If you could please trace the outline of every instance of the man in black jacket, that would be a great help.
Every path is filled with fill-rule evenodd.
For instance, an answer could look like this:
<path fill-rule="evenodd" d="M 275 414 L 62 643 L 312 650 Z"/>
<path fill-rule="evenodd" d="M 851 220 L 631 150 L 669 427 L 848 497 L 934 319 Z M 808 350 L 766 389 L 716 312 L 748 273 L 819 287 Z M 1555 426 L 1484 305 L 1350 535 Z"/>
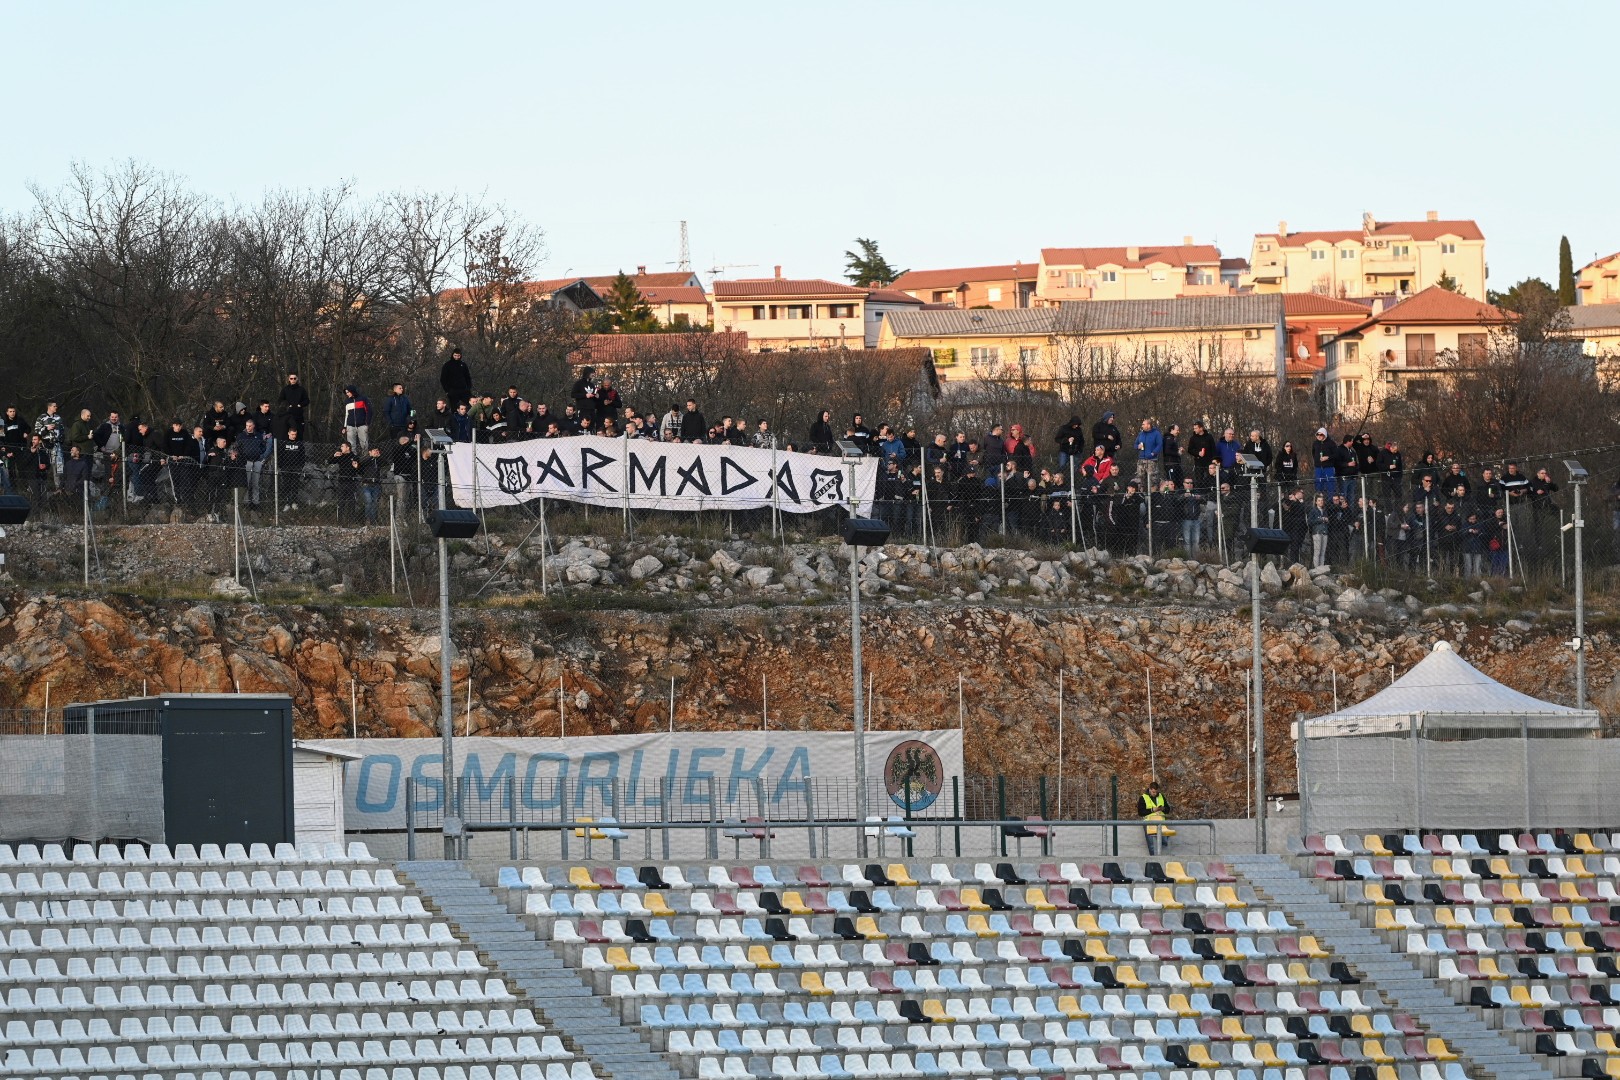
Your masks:
<path fill-rule="evenodd" d="M 702 443 L 707 440 L 708 426 L 703 413 L 699 410 L 695 399 L 686 399 L 685 409 L 680 418 L 680 441 L 684 443 Z"/>
<path fill-rule="evenodd" d="M 1075 458 L 1077 463 L 1085 457 L 1086 448 L 1084 427 L 1078 415 L 1071 415 L 1069 421 L 1057 429 L 1054 435 L 1054 443 L 1058 452 L 1058 467 L 1067 478 L 1070 458 Z"/>
<path fill-rule="evenodd" d="M 307 422 L 306 415 L 310 399 L 296 372 L 290 372 L 287 377 L 287 381 L 280 393 L 280 426 L 283 433 L 292 428 L 304 429 Z"/>
<path fill-rule="evenodd" d="M 1218 461 L 1215 439 L 1206 429 L 1202 422 L 1193 422 L 1192 433 L 1188 438 L 1185 451 L 1190 463 L 1188 472 L 1202 486 L 1204 479 L 1208 475 L 1209 465 Z"/>
<path fill-rule="evenodd" d="M 1112 410 L 1104 413 L 1100 420 L 1092 426 L 1090 446 L 1101 444 L 1107 447 L 1109 456 L 1117 459 L 1123 443 L 1122 435 L 1114 420 L 1116 415 Z"/>
<path fill-rule="evenodd" d="M 473 387 L 473 381 L 469 366 L 463 361 L 461 348 L 456 347 L 441 367 L 440 383 L 453 413 L 455 406 L 460 404 L 469 403 Z"/>

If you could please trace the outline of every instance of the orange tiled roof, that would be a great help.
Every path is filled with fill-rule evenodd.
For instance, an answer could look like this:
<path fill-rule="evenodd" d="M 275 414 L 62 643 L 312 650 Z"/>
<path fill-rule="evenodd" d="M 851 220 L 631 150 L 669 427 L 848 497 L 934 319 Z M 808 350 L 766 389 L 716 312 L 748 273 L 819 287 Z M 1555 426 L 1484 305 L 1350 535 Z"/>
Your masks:
<path fill-rule="evenodd" d="M 1342 314 L 1364 318 L 1370 314 L 1369 304 L 1365 302 L 1358 303 L 1353 301 L 1323 295 L 1304 293 L 1283 293 L 1285 315 L 1291 316 L 1336 315 Z"/>
<path fill-rule="evenodd" d="M 869 291 L 866 298 L 870 302 L 918 306 L 922 305 L 923 301 L 891 286 L 887 288 L 877 288 Z"/>
<path fill-rule="evenodd" d="M 1364 322 L 1358 329 L 1376 324 L 1418 325 L 1429 324 L 1504 324 L 1511 321 L 1514 316 L 1499 308 L 1435 285 L 1427 288 Z"/>
<path fill-rule="evenodd" d="M 1371 235 L 1375 237 L 1409 237 L 1415 240 L 1434 240 L 1444 236 L 1454 236 L 1466 240 L 1484 240 L 1483 234 L 1477 223 L 1470 219 L 1427 221 L 1377 221 Z M 1273 232 L 1256 234 L 1261 237 L 1279 239 L 1285 246 L 1301 246 L 1318 241 L 1330 244 L 1362 240 L 1365 234 L 1359 229 L 1345 230 L 1307 231 L 1290 232 L 1285 235 Z"/>
<path fill-rule="evenodd" d="M 777 298 L 814 298 L 863 299 L 869 290 L 820 279 L 759 278 L 713 282 L 713 295 L 718 299 Z"/>
<path fill-rule="evenodd" d="M 964 283 L 981 282 L 1035 280 L 1038 274 L 1038 265 L 1034 263 L 1027 264 L 1017 263 L 1001 265 L 907 271 L 889 287 L 897 290 L 924 289 L 952 289 Z"/>
<path fill-rule="evenodd" d="M 672 303 L 677 304 L 705 304 L 707 299 L 704 290 L 699 287 L 682 285 L 670 287 L 651 287 L 639 289 L 645 301 L 650 304 Z"/>
<path fill-rule="evenodd" d="M 1042 248 L 1042 260 L 1046 265 L 1095 267 L 1105 265 L 1118 265 L 1129 268 L 1139 268 L 1158 263 L 1180 266 L 1207 264 L 1219 264 L 1221 257 L 1219 250 L 1211 245 L 1139 246 L 1136 259 L 1128 259 L 1128 250 L 1125 246 L 1108 247 Z"/>
<path fill-rule="evenodd" d="M 649 288 L 663 288 L 687 286 L 693 277 L 691 271 L 676 271 L 628 275 L 644 295 Z M 617 275 L 600 275 L 583 278 L 586 282 L 599 292 L 611 288 Z"/>

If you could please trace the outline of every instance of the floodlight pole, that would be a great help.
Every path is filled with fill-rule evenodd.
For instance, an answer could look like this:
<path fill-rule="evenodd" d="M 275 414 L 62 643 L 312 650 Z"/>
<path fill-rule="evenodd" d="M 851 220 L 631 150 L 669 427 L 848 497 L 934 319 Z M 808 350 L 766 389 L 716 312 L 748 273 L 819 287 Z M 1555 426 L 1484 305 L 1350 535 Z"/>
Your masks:
<path fill-rule="evenodd" d="M 455 782 L 453 726 L 450 617 L 447 539 L 442 535 L 437 539 L 438 549 L 440 635 L 440 659 L 442 774 L 444 780 L 443 829 L 444 856 L 448 861 L 457 858 L 460 835 L 460 801 Z M 446 453 L 442 449 L 437 452 L 441 510 L 447 506 L 444 495 L 448 485 Z"/>
<path fill-rule="evenodd" d="M 1265 737 L 1263 696 L 1261 622 L 1261 588 L 1259 555 L 1251 541 L 1250 568 L 1251 574 L 1252 644 L 1252 684 L 1254 719 L 1254 733 L 1256 829 L 1257 850 L 1264 855 L 1267 851 L 1265 760 Z M 1259 474 L 1250 473 L 1251 512 L 1250 525 L 1251 532 L 1258 527 L 1259 497 Z"/>
<path fill-rule="evenodd" d="M 1575 616 L 1577 708 L 1586 709 L 1586 658 L 1587 643 L 1584 633 L 1584 598 L 1582 533 L 1584 524 L 1582 513 L 1582 491 L 1585 481 L 1584 477 L 1571 480 L 1574 491 L 1574 512 L 1573 525 L 1575 540 L 1574 578 L 1575 588 Z"/>
<path fill-rule="evenodd" d="M 862 679 L 862 650 L 859 571 L 861 555 L 861 548 L 853 543 L 850 547 L 851 637 L 853 683 L 853 735 L 855 746 L 857 841 L 858 855 L 864 859 L 867 854 L 866 829 L 867 805 L 867 780 L 864 748 L 865 720 Z M 852 517 L 856 515 L 856 464 L 852 459 L 849 464 L 850 472 L 849 511 Z"/>

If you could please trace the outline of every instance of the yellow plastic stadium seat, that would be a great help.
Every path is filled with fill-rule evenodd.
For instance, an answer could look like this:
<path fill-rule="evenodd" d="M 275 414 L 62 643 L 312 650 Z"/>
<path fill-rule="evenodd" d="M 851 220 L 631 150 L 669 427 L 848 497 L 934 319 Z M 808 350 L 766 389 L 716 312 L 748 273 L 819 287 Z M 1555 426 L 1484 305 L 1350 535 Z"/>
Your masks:
<path fill-rule="evenodd" d="M 1095 915 L 1087 912 L 1080 912 L 1075 917 L 1077 931 L 1088 935 L 1100 935 L 1104 933 L 1098 924 Z"/>
<path fill-rule="evenodd" d="M 1394 855 L 1385 845 L 1381 837 L 1375 834 L 1367 834 L 1363 839 L 1363 846 L 1371 855 L 1389 857 Z"/>
<path fill-rule="evenodd" d="M 640 967 L 629 960 L 626 949 L 621 946 L 612 946 L 606 949 L 605 960 L 614 970 L 624 972 L 638 972 Z"/>
<path fill-rule="evenodd" d="M 1583 858 L 1577 857 L 1570 857 L 1565 859 L 1565 868 L 1576 877 L 1582 879 L 1588 879 L 1596 877 L 1595 873 L 1586 866 Z"/>
<path fill-rule="evenodd" d="M 1586 898 L 1582 897 L 1578 886 L 1573 882 L 1565 881 L 1560 883 L 1558 893 L 1559 897 L 1575 903 L 1584 903 Z"/>
<path fill-rule="evenodd" d="M 1137 975 L 1133 965 L 1118 965 L 1115 973 L 1117 980 L 1127 987 L 1133 989 L 1141 989 L 1149 985 Z"/>
<path fill-rule="evenodd" d="M 1365 1038 L 1362 1043 L 1362 1053 L 1367 1059 L 1380 1064 L 1388 1064 L 1393 1063 L 1394 1059 L 1385 1048 L 1381 1039 L 1377 1038 Z"/>
<path fill-rule="evenodd" d="M 1607 1058 L 1604 1067 L 1606 1075 L 1616 1078 L 1620 1078 L 1620 1057 L 1611 1057 Z"/>
<path fill-rule="evenodd" d="M 1382 907 L 1392 907 L 1394 902 L 1385 895 L 1382 885 L 1372 882 L 1366 882 L 1363 887 L 1364 901 Z"/>
<path fill-rule="evenodd" d="M 1087 1019 L 1088 1015 L 1081 1008 L 1075 996 L 1070 994 L 1060 996 L 1057 1002 L 1057 1010 L 1069 1019 Z"/>
<path fill-rule="evenodd" d="M 676 913 L 669 906 L 663 895 L 657 892 L 648 892 L 643 898 L 643 903 L 650 915 L 667 916 L 672 916 Z"/>
<path fill-rule="evenodd" d="M 869 915 L 857 917 L 855 926 L 856 932 L 871 940 L 884 940 L 889 936 L 880 930 L 874 918 Z"/>
<path fill-rule="evenodd" d="M 1425 1043 L 1426 1051 L 1439 1061 L 1458 1061 L 1458 1055 L 1450 1049 L 1442 1037 L 1430 1037 Z"/>
<path fill-rule="evenodd" d="M 1239 1017 L 1233 1016 L 1222 1017 L 1221 1026 L 1222 1033 L 1227 1039 L 1235 1041 L 1252 1041 L 1252 1036 L 1245 1030 Z"/>
<path fill-rule="evenodd" d="M 966 921 L 966 926 L 969 931 L 982 938 L 991 938 L 999 936 L 996 931 L 990 928 L 983 914 L 975 913 L 969 915 Z"/>
<path fill-rule="evenodd" d="M 1563 941 L 1569 951 L 1577 953 L 1591 953 L 1595 951 L 1585 940 L 1581 932 L 1574 930 L 1568 930 L 1563 933 Z"/>
<path fill-rule="evenodd" d="M 1192 987 L 1198 989 L 1204 989 L 1213 985 L 1204 975 L 1200 966 L 1192 964 L 1187 964 L 1182 967 L 1180 974 L 1182 979 Z"/>
<path fill-rule="evenodd" d="M 1369 1017 L 1361 1012 L 1350 1015 L 1349 1025 L 1353 1033 L 1364 1037 L 1371 1037 L 1376 1035 Z"/>
<path fill-rule="evenodd" d="M 1523 904 L 1528 902 L 1525 898 L 1516 882 L 1507 881 L 1502 884 L 1503 899 L 1510 903 Z"/>
<path fill-rule="evenodd" d="M 1507 973 L 1502 972 L 1498 966 L 1495 958 L 1486 956 L 1478 959 L 1477 964 L 1481 977 L 1496 980 L 1504 980 L 1510 977 Z"/>
<path fill-rule="evenodd" d="M 1173 993 L 1168 996 L 1167 1007 L 1173 1011 L 1180 1017 L 1196 1017 L 1201 1015 L 1200 1011 L 1192 1007 L 1186 993 Z"/>
<path fill-rule="evenodd" d="M 1286 1063 L 1279 1057 L 1269 1042 L 1262 1041 L 1256 1043 L 1252 1050 L 1253 1055 L 1260 1064 L 1270 1067 L 1281 1067 Z"/>
<path fill-rule="evenodd" d="M 588 869 L 581 866 L 570 866 L 568 876 L 570 887 L 581 890 L 600 890 L 600 885 L 592 880 Z"/>
<path fill-rule="evenodd" d="M 1216 900 L 1225 907 L 1241 909 L 1247 907 L 1247 903 L 1239 898 L 1234 887 L 1230 885 L 1221 885 L 1216 890 Z"/>
<path fill-rule="evenodd" d="M 811 910 L 803 899 L 801 893 L 797 891 L 786 891 L 782 897 L 783 907 L 792 915 L 804 916 L 813 914 Z"/>
<path fill-rule="evenodd" d="M 595 840 L 602 840 L 607 839 L 607 835 L 601 830 L 593 825 L 591 825 L 590 832 L 590 839 Z M 583 827 L 577 827 L 574 831 L 574 836 L 581 839 L 585 838 L 586 829 Z M 581 817 L 576 820 L 583 825 L 590 825 L 594 820 L 589 817 Z"/>
<path fill-rule="evenodd" d="M 921 1005 L 922 1014 L 933 1022 L 948 1022 L 949 1018 L 941 1002 L 937 999 L 925 999 Z"/>
<path fill-rule="evenodd" d="M 1450 907 L 1439 906 L 1434 909 L 1434 915 L 1437 925 L 1447 929 L 1459 929 L 1460 925 L 1456 919 L 1453 911 Z"/>
<path fill-rule="evenodd" d="M 1502 880 L 1514 880 L 1520 876 L 1514 871 L 1506 858 L 1496 857 L 1491 860 L 1489 864 L 1490 871 Z"/>
<path fill-rule="evenodd" d="M 1175 897 L 1173 890 L 1168 886 L 1160 885 L 1153 890 L 1153 897 L 1155 902 L 1165 909 L 1182 909 L 1185 905 Z"/>
<path fill-rule="evenodd" d="M 1453 867 L 1450 858 L 1436 857 L 1433 861 L 1433 875 L 1446 880 L 1460 880 L 1463 875 Z"/>
<path fill-rule="evenodd" d="M 749 947 L 747 954 L 748 959 L 756 968 L 765 969 L 776 969 L 781 967 L 780 963 L 772 958 L 770 952 L 764 945 L 757 944 Z"/>
<path fill-rule="evenodd" d="M 1596 855 L 1603 853 L 1595 844 L 1589 834 L 1584 832 L 1574 835 L 1573 844 L 1580 853 Z"/>
<path fill-rule="evenodd" d="M 1510 998 L 1514 1003 L 1522 1008 L 1534 1007 L 1535 1003 L 1528 988 L 1523 985 L 1515 985 L 1508 988 Z"/>
<path fill-rule="evenodd" d="M 1397 931 L 1407 929 L 1398 923 L 1392 905 L 1378 908 L 1375 913 L 1375 929 L 1382 931 L 1387 930 Z"/>
<path fill-rule="evenodd" d="M 1203 1042 L 1189 1042 L 1186 1047 L 1187 1055 L 1189 1060 L 1195 1068 L 1203 1070 L 1212 1070 L 1222 1067 L 1209 1055 L 1208 1044 Z"/>
<path fill-rule="evenodd" d="M 1088 939 L 1085 944 L 1084 954 L 1091 960 L 1110 963 L 1117 962 L 1118 958 L 1109 953 L 1106 948 L 1105 942 L 1094 939 Z"/>
<path fill-rule="evenodd" d="M 1298 961 L 1287 964 L 1287 974 L 1297 984 L 1303 986 L 1312 986 L 1317 984 L 1318 980 L 1310 974 L 1308 967 L 1305 963 Z"/>
<path fill-rule="evenodd" d="M 1179 862 L 1168 862 L 1163 867 L 1165 874 L 1174 882 L 1178 884 L 1194 884 L 1196 879 L 1192 878 L 1185 869 L 1183 864 Z"/>
<path fill-rule="evenodd" d="M 1315 959 L 1326 958 L 1331 954 L 1322 947 L 1314 935 L 1307 934 L 1299 937 L 1298 942 L 1299 949 L 1308 957 Z"/>
<path fill-rule="evenodd" d="M 1393 1064 L 1380 1064 L 1375 1071 L 1375 1080 L 1399 1080 L 1399 1072 Z"/>
<path fill-rule="evenodd" d="M 988 904 L 984 902 L 978 889 L 972 888 L 963 888 L 959 894 L 960 900 L 967 910 L 977 912 L 987 912 L 991 910 Z"/>
<path fill-rule="evenodd" d="M 832 996 L 833 991 L 825 986 L 820 972 L 815 970 L 805 970 L 800 973 L 799 980 L 801 992 L 817 996 Z"/>
<path fill-rule="evenodd" d="M 1219 958 L 1241 962 L 1244 958 L 1236 949 L 1233 940 L 1227 937 L 1218 937 L 1213 940 L 1213 948 Z"/>
<path fill-rule="evenodd" d="M 1056 909 L 1043 890 L 1037 887 L 1028 887 L 1026 891 L 1025 898 L 1026 902 L 1034 911 L 1052 911 Z"/>
<path fill-rule="evenodd" d="M 1620 1054 L 1620 1047 L 1615 1044 L 1613 1032 L 1604 1030 L 1593 1032 L 1595 1050 L 1608 1054 Z"/>
<path fill-rule="evenodd" d="M 1492 909 L 1493 918 L 1501 923 L 1503 927 L 1513 929 L 1522 929 L 1523 925 L 1514 916 L 1510 907 L 1504 906 L 1498 906 Z M 1525 902 L 1521 896 L 1518 901 L 1521 905 Z"/>
<path fill-rule="evenodd" d="M 900 863 L 888 865 L 886 872 L 888 877 L 896 886 L 909 887 L 915 887 L 918 883 L 910 874 L 905 865 Z"/>

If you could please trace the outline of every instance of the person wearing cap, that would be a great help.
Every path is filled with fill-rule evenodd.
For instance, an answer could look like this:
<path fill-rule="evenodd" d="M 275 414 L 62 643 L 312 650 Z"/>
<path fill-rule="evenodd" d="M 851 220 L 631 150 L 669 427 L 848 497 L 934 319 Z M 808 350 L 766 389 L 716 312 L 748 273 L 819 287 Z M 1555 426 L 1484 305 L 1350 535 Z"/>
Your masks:
<path fill-rule="evenodd" d="M 1137 807 L 1138 815 L 1144 822 L 1144 834 L 1149 856 L 1155 856 L 1168 849 L 1175 830 L 1167 825 L 1153 823 L 1164 822 L 1168 816 L 1167 801 L 1156 779 L 1151 779 L 1139 797 Z"/>
<path fill-rule="evenodd" d="M 1310 459 L 1313 470 L 1314 490 L 1319 493 L 1326 493 L 1336 491 L 1336 448 L 1328 437 L 1328 430 L 1324 427 L 1319 427 L 1315 433 L 1315 437 L 1310 449 Z"/>

